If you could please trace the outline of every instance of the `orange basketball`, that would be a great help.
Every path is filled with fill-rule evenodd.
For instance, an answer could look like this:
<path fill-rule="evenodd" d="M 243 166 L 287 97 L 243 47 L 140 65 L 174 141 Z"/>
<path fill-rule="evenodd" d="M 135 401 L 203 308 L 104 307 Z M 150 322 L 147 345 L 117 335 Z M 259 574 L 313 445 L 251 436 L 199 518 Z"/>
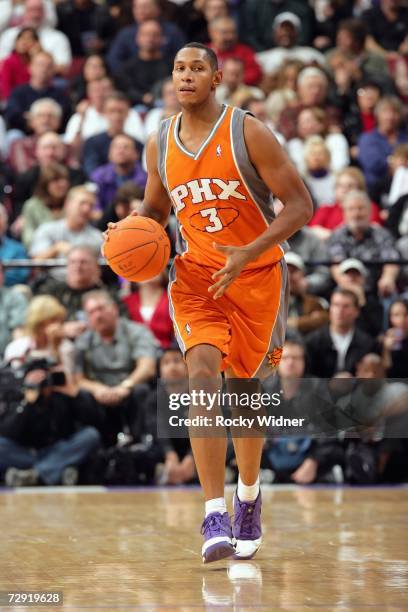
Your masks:
<path fill-rule="evenodd" d="M 141 282 L 152 278 L 162 272 L 166 266 L 170 255 L 170 242 L 164 228 L 154 220 L 141 216 L 129 216 L 117 223 L 116 229 L 110 230 L 108 239 L 104 245 L 104 255 L 111 269 L 117 274 L 130 281 Z"/>

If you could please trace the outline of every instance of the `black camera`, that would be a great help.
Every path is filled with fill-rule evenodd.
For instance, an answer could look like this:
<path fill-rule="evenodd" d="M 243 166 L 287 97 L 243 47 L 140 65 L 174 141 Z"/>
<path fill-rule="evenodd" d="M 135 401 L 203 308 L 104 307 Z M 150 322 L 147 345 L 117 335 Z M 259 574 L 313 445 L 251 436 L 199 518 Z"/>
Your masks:
<path fill-rule="evenodd" d="M 48 357 L 42 358 L 30 358 L 23 366 L 24 375 L 22 384 L 24 389 L 43 389 L 56 386 L 62 386 L 66 384 L 66 377 L 64 371 L 53 370 L 58 363 L 53 359 Z M 26 375 L 33 370 L 44 370 L 46 374 L 45 378 L 39 383 L 30 383 L 25 380 Z"/>

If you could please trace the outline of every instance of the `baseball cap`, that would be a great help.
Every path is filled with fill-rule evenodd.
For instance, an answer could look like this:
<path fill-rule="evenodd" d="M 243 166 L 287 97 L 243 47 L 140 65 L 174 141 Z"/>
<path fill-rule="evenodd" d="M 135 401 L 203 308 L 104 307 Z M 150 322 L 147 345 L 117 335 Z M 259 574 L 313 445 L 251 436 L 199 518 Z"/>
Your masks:
<path fill-rule="evenodd" d="M 355 258 L 350 258 L 343 261 L 339 266 L 339 272 L 344 273 L 350 270 L 355 270 L 359 271 L 361 275 L 366 276 L 367 274 L 367 269 L 361 261 Z"/>
<path fill-rule="evenodd" d="M 273 29 L 278 27 L 285 22 L 289 22 L 293 25 L 296 30 L 300 30 L 301 26 L 301 20 L 297 15 L 293 13 L 288 11 L 284 11 L 276 16 L 273 22 Z"/>
<path fill-rule="evenodd" d="M 292 265 L 294 267 L 303 271 L 305 271 L 305 266 L 303 260 L 300 255 L 299 255 L 292 251 L 288 251 L 290 252 L 285 253 L 285 260 L 288 265 Z"/>

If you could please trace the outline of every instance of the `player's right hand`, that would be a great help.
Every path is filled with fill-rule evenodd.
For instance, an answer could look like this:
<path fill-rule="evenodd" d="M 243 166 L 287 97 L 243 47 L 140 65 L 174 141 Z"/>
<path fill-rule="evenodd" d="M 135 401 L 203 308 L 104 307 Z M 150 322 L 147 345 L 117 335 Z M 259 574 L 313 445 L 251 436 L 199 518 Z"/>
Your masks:
<path fill-rule="evenodd" d="M 105 257 L 104 250 L 104 245 L 109 239 L 109 232 L 117 227 L 117 223 L 112 222 L 108 222 L 107 229 L 102 233 L 104 242 L 103 243 L 101 247 L 101 253 L 103 257 Z M 133 211 L 127 216 L 138 216 L 138 212 L 137 211 Z"/>

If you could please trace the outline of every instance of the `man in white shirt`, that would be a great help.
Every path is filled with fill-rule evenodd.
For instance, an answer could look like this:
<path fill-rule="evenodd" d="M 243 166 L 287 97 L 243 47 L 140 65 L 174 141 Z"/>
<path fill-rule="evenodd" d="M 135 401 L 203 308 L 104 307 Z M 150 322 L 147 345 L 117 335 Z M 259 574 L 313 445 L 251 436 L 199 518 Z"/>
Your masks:
<path fill-rule="evenodd" d="M 57 74 L 64 74 L 69 67 L 72 61 L 72 57 L 70 45 L 68 38 L 61 32 L 46 25 L 46 18 L 43 0 L 26 0 L 22 26 L 20 27 L 13 27 L 5 30 L 0 37 L 0 61 L 8 56 L 13 50 L 16 37 L 22 27 L 34 27 L 37 31 L 42 49 L 50 53 L 54 59 Z"/>

